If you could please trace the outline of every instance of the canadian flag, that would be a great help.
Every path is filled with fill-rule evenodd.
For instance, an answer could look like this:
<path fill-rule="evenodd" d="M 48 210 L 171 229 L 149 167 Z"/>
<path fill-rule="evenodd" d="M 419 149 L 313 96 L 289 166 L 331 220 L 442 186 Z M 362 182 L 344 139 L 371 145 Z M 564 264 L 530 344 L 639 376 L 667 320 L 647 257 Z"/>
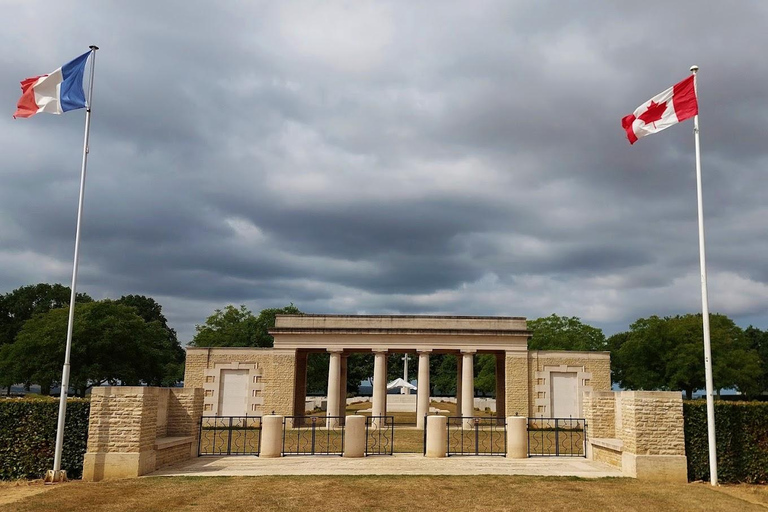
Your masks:
<path fill-rule="evenodd" d="M 693 75 L 659 94 L 640 106 L 631 114 L 622 118 L 622 126 L 625 130 L 630 144 L 634 144 L 638 139 L 663 130 L 677 123 L 681 122 L 698 114 L 698 108 Z"/>

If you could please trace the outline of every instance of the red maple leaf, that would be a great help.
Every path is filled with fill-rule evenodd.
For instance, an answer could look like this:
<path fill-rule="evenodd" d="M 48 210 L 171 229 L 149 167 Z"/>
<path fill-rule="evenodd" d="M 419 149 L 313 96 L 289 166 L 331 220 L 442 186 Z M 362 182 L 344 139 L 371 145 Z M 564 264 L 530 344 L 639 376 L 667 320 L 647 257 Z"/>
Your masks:
<path fill-rule="evenodd" d="M 660 103 L 656 103 L 652 100 L 646 111 L 638 117 L 641 120 L 646 124 L 650 124 L 662 119 L 663 114 L 667 108 L 667 102 Z"/>

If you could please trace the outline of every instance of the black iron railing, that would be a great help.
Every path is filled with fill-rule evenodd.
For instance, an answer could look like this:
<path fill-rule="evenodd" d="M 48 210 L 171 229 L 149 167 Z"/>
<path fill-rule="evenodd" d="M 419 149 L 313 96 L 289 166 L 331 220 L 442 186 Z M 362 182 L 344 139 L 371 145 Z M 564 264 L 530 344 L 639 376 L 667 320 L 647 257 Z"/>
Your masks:
<path fill-rule="evenodd" d="M 529 456 L 549 456 L 586 457 L 586 420 L 582 418 L 528 418 L 528 450 Z"/>
<path fill-rule="evenodd" d="M 261 432 L 261 416 L 203 416 L 200 423 L 199 434 L 198 454 L 202 456 L 209 455 L 258 455 L 260 450 Z"/>
<path fill-rule="evenodd" d="M 483 455 L 506 456 L 506 424 L 505 419 L 492 417 L 448 417 L 447 422 L 447 455 Z"/>
<path fill-rule="evenodd" d="M 365 455 L 393 455 L 394 439 L 394 416 L 371 416 L 366 418 L 366 444 Z"/>
<path fill-rule="evenodd" d="M 344 417 L 340 416 L 285 416 L 283 422 L 283 445 L 282 452 L 284 456 L 291 455 L 343 455 L 344 435 Z"/>

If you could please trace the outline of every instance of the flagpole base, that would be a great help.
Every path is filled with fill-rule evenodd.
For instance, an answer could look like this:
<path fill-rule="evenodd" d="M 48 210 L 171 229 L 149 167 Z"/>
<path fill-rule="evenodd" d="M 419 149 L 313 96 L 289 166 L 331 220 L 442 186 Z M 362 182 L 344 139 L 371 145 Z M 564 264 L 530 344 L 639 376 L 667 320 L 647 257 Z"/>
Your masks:
<path fill-rule="evenodd" d="M 44 484 L 51 484 L 60 483 L 68 481 L 66 473 L 66 470 L 57 470 L 59 471 L 52 470 L 48 470 L 44 478 Z"/>

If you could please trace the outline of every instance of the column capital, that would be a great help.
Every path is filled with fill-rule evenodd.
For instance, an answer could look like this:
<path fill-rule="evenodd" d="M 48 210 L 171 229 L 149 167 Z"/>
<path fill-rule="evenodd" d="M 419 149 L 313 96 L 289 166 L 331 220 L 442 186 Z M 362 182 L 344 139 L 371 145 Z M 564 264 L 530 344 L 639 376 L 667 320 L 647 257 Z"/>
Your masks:
<path fill-rule="evenodd" d="M 339 354 L 343 353 L 343 349 L 333 348 L 331 349 L 327 349 L 327 353 L 328 352 L 332 354 Z"/>
<path fill-rule="evenodd" d="M 461 349 L 460 351 L 462 354 L 467 355 L 475 354 L 478 351 L 475 349 Z"/>
<path fill-rule="evenodd" d="M 371 348 L 371 350 L 374 353 L 388 353 L 389 350 L 386 348 L 378 347 Z"/>
<path fill-rule="evenodd" d="M 433 349 L 421 349 L 417 348 L 416 350 L 417 354 L 425 354 L 429 355 L 432 351 L 433 353 Z"/>

